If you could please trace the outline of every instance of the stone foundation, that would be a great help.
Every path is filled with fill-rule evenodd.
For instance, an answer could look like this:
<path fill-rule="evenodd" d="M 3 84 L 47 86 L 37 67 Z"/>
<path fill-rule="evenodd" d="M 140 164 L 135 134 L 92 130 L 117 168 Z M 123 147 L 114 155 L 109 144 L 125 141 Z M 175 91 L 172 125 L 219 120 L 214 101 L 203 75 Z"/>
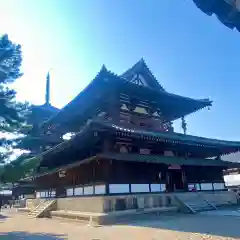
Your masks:
<path fill-rule="evenodd" d="M 187 192 L 189 193 L 173 193 L 145 194 L 127 195 L 105 196 L 83 197 L 76 197 L 60 198 L 56 199 L 56 207 L 52 210 L 59 211 L 63 210 L 66 211 L 72 211 L 94 213 L 110 213 L 118 211 L 134 210 L 143 209 L 159 208 L 164 207 L 180 207 L 178 201 L 175 200 L 178 195 L 187 200 L 191 200 L 191 196 L 196 193 Z M 202 195 L 203 198 L 219 206 L 228 203 L 232 204 L 236 203 L 236 197 L 235 193 L 226 191 L 218 192 L 205 192 L 197 193 Z M 27 208 L 32 209 L 41 203 L 42 199 L 29 199 L 26 204 Z"/>
<path fill-rule="evenodd" d="M 75 211 L 83 212 L 102 213 L 106 213 L 118 211 L 140 209 L 176 206 L 175 199 L 173 194 L 139 194 L 135 195 L 123 195 L 111 196 L 77 197 L 57 198 L 56 210 Z M 26 204 L 27 208 L 32 209 L 40 204 L 41 199 L 28 199 Z"/>
<path fill-rule="evenodd" d="M 76 220 L 87 223 L 92 226 L 103 225 L 118 223 L 125 220 L 134 219 L 134 218 L 139 220 L 139 217 L 144 215 L 149 214 L 159 215 L 163 213 L 175 212 L 179 211 L 177 207 L 160 207 L 158 208 L 151 208 L 140 210 L 142 211 L 136 210 L 132 210 L 118 211 L 107 213 L 90 213 L 86 212 L 70 211 L 59 210 L 50 212 L 50 216 L 53 218 L 62 218 Z"/>

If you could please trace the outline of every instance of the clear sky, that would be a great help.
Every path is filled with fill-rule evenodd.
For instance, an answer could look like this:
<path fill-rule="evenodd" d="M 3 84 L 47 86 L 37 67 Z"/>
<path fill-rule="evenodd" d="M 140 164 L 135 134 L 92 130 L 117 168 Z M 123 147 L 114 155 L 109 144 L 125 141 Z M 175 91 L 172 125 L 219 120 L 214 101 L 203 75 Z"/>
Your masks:
<path fill-rule="evenodd" d="M 24 59 L 23 64 L 24 75 L 16 84 L 19 99 L 25 99 L 39 105 L 44 102 L 45 79 L 47 71 L 51 69 L 51 80 L 52 104 L 61 108 L 83 89 L 95 76 L 103 64 L 116 73 L 121 73 L 143 57 L 161 84 L 170 92 L 196 98 L 209 98 L 215 102 L 210 111 L 205 109 L 193 114 L 187 118 L 189 134 L 232 140 L 240 140 L 240 129 L 239 125 L 240 115 L 239 107 L 240 69 L 239 65 L 240 47 L 240 33 L 230 30 L 223 25 L 214 17 L 209 17 L 205 15 L 193 4 L 192 0 L 120 0 L 14 0 L 0 0 L 0 33 L 8 33 L 11 39 L 22 45 Z M 178 123 L 175 130 L 180 130 Z"/>

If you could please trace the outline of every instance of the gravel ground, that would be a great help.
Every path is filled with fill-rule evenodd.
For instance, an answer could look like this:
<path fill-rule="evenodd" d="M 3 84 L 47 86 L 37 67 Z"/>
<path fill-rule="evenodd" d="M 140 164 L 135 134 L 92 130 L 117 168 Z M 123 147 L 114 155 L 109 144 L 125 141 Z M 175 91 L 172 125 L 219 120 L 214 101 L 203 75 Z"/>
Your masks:
<path fill-rule="evenodd" d="M 16 240 L 60 240 L 64 239 L 77 240 L 113 240 L 159 240 L 198 240 L 202 239 L 221 240 L 240 239 L 240 217 L 223 216 L 193 215 L 171 215 L 158 217 L 154 216 L 151 217 L 147 216 L 139 220 L 132 221 L 125 224 L 120 224 L 113 226 L 107 226 L 91 228 L 81 223 L 74 221 L 51 219 L 33 219 L 28 217 L 27 215 L 14 212 L 11 213 L 5 212 L 0 215 L 0 240 Z"/>

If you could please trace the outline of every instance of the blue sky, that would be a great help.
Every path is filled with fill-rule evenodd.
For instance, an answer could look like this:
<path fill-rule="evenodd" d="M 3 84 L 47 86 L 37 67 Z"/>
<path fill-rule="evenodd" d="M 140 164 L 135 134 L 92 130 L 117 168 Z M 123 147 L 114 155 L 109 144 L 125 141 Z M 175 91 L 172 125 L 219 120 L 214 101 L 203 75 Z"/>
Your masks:
<path fill-rule="evenodd" d="M 18 91 L 18 99 L 25 99 L 39 105 L 44 102 L 45 79 L 47 71 L 51 69 L 51 76 L 52 104 L 61 108 L 83 89 L 94 77 L 100 69 L 102 64 L 106 64 L 109 69 L 117 73 L 121 73 L 143 57 L 161 84 L 170 92 L 196 98 L 209 98 L 214 101 L 213 106 L 210 111 L 206 109 L 193 114 L 187 118 L 189 134 L 232 140 L 240 140 L 239 122 L 240 118 L 239 104 L 240 70 L 239 65 L 240 47 L 239 43 L 240 33 L 230 30 L 223 25 L 214 17 L 209 17 L 205 15 L 193 4 L 192 0 L 153 0 L 149 1 L 137 0 L 86 0 L 33 0 L 7 0 L 0 0 L 0 33 L 8 33 L 10 38 L 22 45 L 24 58 L 23 65 L 24 76 L 14 85 Z M 176 123 L 176 130 L 181 130 Z"/>

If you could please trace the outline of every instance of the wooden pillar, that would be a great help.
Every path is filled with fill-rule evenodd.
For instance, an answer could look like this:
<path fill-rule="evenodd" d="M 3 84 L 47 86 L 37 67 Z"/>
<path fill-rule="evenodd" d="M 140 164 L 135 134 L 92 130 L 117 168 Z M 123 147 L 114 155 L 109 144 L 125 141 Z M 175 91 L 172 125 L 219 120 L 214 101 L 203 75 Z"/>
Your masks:
<path fill-rule="evenodd" d="M 188 184 L 185 171 L 184 172 L 184 168 L 182 172 L 182 177 L 183 187 L 184 191 L 188 191 Z"/>
<path fill-rule="evenodd" d="M 110 136 L 106 136 L 104 140 L 103 147 L 103 152 L 109 152 L 113 151 L 114 143 L 114 139 Z"/>
<path fill-rule="evenodd" d="M 105 160 L 104 169 L 105 167 L 105 173 L 104 175 L 106 187 L 106 195 L 109 195 L 110 194 L 109 185 L 110 183 L 111 185 L 112 173 L 112 160 Z"/>
<path fill-rule="evenodd" d="M 109 195 L 110 191 L 109 193 L 109 183 L 106 183 L 106 195 Z"/>
<path fill-rule="evenodd" d="M 108 113 L 109 111 L 110 119 L 111 117 L 113 121 L 117 123 L 121 120 L 119 120 L 120 118 L 120 95 L 117 89 L 114 89 L 111 94 L 108 108 L 109 108 Z"/>

